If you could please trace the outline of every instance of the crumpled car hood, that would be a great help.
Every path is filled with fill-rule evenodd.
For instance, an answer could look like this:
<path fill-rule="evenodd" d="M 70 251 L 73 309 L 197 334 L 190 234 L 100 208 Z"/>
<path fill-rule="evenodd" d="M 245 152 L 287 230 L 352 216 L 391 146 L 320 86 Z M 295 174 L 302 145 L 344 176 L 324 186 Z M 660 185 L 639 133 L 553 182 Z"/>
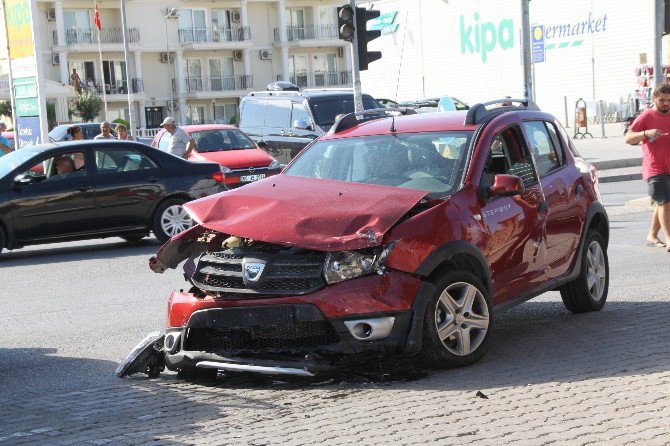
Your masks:
<path fill-rule="evenodd" d="M 203 227 L 227 234 L 266 242 L 324 251 L 333 251 L 359 249 L 380 245 L 384 234 L 405 214 L 426 195 L 425 191 L 329 180 L 278 175 L 262 181 L 250 184 L 244 187 L 190 202 L 184 205 L 192 217 Z"/>

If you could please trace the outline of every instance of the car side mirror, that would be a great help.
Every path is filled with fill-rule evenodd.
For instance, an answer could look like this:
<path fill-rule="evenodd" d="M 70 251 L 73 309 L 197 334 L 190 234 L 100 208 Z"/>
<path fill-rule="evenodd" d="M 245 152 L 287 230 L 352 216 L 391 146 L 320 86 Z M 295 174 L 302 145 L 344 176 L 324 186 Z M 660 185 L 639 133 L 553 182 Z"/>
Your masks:
<path fill-rule="evenodd" d="M 27 173 L 22 173 L 24 174 L 17 175 L 14 179 L 14 186 L 17 187 L 28 185 L 33 183 L 35 178 L 31 175 Z"/>
<path fill-rule="evenodd" d="M 303 118 L 298 119 L 293 121 L 293 127 L 296 129 L 302 130 L 306 130 L 310 131 L 314 130 L 311 124 L 308 119 L 303 117 Z"/>
<path fill-rule="evenodd" d="M 522 179 L 515 175 L 499 174 L 494 177 L 493 185 L 489 189 L 489 195 L 493 197 L 508 197 L 522 194 L 525 189 Z"/>

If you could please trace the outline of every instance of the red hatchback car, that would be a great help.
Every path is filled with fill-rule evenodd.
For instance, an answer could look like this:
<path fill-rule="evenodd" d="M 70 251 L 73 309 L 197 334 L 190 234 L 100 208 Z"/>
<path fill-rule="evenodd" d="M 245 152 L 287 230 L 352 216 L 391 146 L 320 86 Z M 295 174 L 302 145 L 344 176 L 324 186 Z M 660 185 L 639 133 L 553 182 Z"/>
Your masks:
<path fill-rule="evenodd" d="M 201 161 L 217 163 L 221 165 L 223 183 L 229 190 L 279 173 L 281 169 L 279 162 L 257 146 L 245 133 L 233 126 L 217 124 L 180 126 L 195 139 L 195 148 L 189 157 L 189 161 Z M 167 152 L 172 137 L 166 130 L 160 130 L 152 141 L 151 146 Z"/>
<path fill-rule="evenodd" d="M 161 342 L 165 366 L 186 376 L 204 371 L 231 370 L 310 375 L 334 366 L 344 357 L 416 353 L 435 366 L 463 366 L 476 362 L 489 346 L 496 312 L 551 290 L 559 290 L 567 309 L 576 313 L 602 309 L 607 297 L 609 274 L 607 254 L 609 227 L 607 214 L 600 200 L 595 169 L 577 154 L 569 138 L 556 119 L 527 101 L 506 98 L 459 111 L 442 113 L 370 116 L 371 111 L 343 116 L 328 133 L 309 145 L 280 175 L 234 191 L 187 203 L 185 207 L 198 225 L 167 242 L 149 264 L 156 273 L 183 264 L 190 289 L 173 292 L 169 300 L 167 328 Z"/>

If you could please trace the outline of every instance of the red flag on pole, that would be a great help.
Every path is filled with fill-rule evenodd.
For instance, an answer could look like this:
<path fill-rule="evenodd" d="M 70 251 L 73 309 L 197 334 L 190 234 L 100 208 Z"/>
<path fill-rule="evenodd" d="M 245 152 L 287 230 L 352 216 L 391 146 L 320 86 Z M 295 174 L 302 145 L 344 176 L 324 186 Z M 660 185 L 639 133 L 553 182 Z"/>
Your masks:
<path fill-rule="evenodd" d="M 94 23 L 98 30 L 101 30 L 101 24 L 99 12 L 97 2 L 95 4 Z"/>

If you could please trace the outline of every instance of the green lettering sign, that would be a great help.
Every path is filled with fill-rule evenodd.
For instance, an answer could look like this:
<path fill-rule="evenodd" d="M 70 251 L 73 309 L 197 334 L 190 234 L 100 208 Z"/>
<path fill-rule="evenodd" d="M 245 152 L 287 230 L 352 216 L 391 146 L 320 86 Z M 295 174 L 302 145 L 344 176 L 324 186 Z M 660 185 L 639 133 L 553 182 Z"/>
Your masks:
<path fill-rule="evenodd" d="M 494 51 L 498 46 L 503 50 L 514 48 L 514 25 L 512 19 L 505 19 L 500 21 L 497 25 L 492 22 L 485 22 L 479 23 L 480 14 L 476 11 L 473 16 L 474 24 L 467 24 L 464 15 L 460 15 L 460 28 L 461 52 L 464 56 L 466 53 L 475 54 L 480 54 L 482 63 L 486 63 L 488 59 L 488 54 Z"/>

